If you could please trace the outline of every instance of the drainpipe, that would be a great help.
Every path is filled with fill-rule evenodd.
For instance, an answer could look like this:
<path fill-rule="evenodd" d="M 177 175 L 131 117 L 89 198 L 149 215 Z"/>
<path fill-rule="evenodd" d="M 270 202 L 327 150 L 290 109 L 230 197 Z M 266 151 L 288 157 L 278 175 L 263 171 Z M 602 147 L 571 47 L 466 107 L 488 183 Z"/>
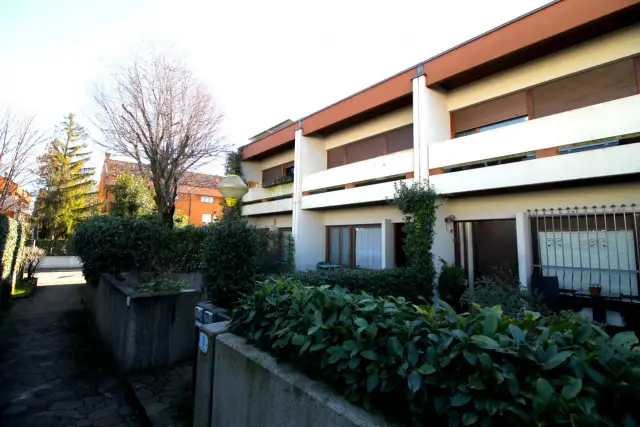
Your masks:
<path fill-rule="evenodd" d="M 192 195 L 193 194 L 189 193 L 189 206 L 188 215 L 189 219 L 188 220 L 188 224 L 192 223 L 191 222 L 191 211 L 192 199 Z"/>

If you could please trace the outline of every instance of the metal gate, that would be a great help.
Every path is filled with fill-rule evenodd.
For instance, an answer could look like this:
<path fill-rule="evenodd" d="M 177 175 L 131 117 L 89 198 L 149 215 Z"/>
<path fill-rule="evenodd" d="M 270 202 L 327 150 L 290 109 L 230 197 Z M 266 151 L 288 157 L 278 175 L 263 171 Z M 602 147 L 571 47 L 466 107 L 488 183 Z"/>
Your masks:
<path fill-rule="evenodd" d="M 640 247 L 638 241 L 640 217 L 636 204 L 626 205 L 620 205 L 565 208 L 536 209 L 528 211 L 531 220 L 532 240 L 534 252 L 534 274 L 557 277 L 561 292 L 568 293 L 578 296 L 588 294 L 588 285 L 596 283 L 601 285 L 603 297 L 627 301 L 640 300 L 638 289 L 639 273 Z"/>

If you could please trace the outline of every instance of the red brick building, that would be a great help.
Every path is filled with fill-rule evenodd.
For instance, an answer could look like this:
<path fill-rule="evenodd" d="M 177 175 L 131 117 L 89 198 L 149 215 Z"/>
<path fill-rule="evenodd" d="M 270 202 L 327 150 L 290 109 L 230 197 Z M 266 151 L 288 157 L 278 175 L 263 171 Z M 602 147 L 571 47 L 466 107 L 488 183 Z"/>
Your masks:
<path fill-rule="evenodd" d="M 188 172 L 181 180 L 178 191 L 179 195 L 176 204 L 176 214 L 189 217 L 189 224 L 200 226 L 205 225 L 222 216 L 222 204 L 223 198 L 216 185 L 223 179 L 219 176 L 193 172 Z M 110 159 L 110 154 L 106 153 L 98 188 L 99 194 L 98 199 L 101 204 L 101 212 L 108 212 L 110 204 L 113 200 L 113 193 L 112 188 L 120 174 L 126 171 L 138 176 L 140 172 L 136 163 Z"/>

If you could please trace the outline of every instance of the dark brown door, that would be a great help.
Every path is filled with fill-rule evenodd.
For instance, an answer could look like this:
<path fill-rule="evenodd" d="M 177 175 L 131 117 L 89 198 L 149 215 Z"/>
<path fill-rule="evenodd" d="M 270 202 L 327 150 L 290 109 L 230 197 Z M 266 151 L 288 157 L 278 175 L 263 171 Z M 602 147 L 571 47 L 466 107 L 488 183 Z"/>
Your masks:
<path fill-rule="evenodd" d="M 496 268 L 505 271 L 510 271 L 516 278 L 518 274 L 518 261 L 516 227 L 514 219 L 507 219 L 503 220 L 473 221 L 473 237 L 475 277 L 478 277 L 489 274 Z"/>

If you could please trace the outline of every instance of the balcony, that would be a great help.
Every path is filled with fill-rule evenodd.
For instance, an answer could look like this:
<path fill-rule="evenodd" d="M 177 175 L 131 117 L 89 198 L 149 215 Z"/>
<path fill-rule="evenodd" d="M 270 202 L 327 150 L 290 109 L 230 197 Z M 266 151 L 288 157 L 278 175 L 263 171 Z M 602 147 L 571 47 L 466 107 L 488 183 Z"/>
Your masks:
<path fill-rule="evenodd" d="M 358 182 L 381 180 L 390 177 L 404 175 L 413 171 L 413 149 L 410 149 L 386 155 L 329 169 L 309 175 L 303 178 L 302 187 L 302 192 L 312 192 L 318 190 L 342 186 Z"/>
<path fill-rule="evenodd" d="M 564 148 L 579 146 L 587 143 L 621 139 L 619 138 L 640 133 L 640 94 L 575 110 L 430 145 L 429 157 L 430 180 L 440 194 L 451 194 L 557 182 L 639 173 L 640 169 L 640 144 L 634 143 L 556 155 L 563 152 Z M 446 173 L 453 168 L 504 159 L 528 154 L 532 160 Z M 542 157 L 550 153 L 551 157 Z"/>
<path fill-rule="evenodd" d="M 257 186 L 259 187 L 250 188 L 247 194 L 242 199 L 244 203 L 249 203 L 283 197 L 292 195 L 293 191 L 293 182 L 285 183 L 273 186 L 267 187 Z"/>
<path fill-rule="evenodd" d="M 293 198 L 288 198 L 286 199 L 281 199 L 269 201 L 247 205 L 242 205 L 242 214 L 247 216 L 266 215 L 277 213 L 286 212 L 291 212 L 293 209 Z"/>
<path fill-rule="evenodd" d="M 319 209 L 333 207 L 372 203 L 378 203 L 390 200 L 394 197 L 395 191 L 394 184 L 399 181 L 403 181 L 410 186 L 414 179 L 400 179 L 395 181 L 372 184 L 351 188 L 329 191 L 322 193 L 307 195 L 302 197 L 302 209 Z"/>

